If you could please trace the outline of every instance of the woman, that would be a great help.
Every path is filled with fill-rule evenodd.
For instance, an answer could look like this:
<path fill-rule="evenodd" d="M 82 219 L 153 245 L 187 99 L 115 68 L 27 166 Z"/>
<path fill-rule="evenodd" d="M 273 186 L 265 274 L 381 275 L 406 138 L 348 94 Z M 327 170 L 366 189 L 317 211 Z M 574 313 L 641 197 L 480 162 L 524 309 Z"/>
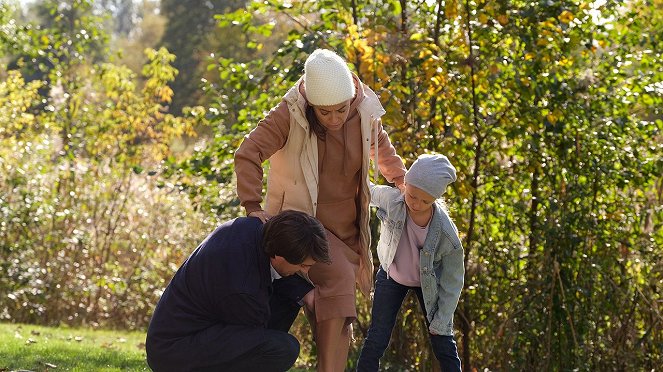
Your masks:
<path fill-rule="evenodd" d="M 318 354 L 318 371 L 343 371 L 347 362 L 350 336 L 349 326 L 356 317 L 355 294 L 355 282 L 365 296 L 371 292 L 373 266 L 370 251 L 369 210 L 370 195 L 368 187 L 369 158 L 374 154 L 381 172 L 390 183 L 402 188 L 405 166 L 396 153 L 381 125 L 380 118 L 385 112 L 375 93 L 352 74 L 344 60 L 332 51 L 319 49 L 309 56 L 305 64 L 304 75 L 245 139 L 235 154 L 235 167 L 238 196 L 248 215 L 258 217 L 263 221 L 285 209 L 304 211 L 317 218 L 327 230 L 332 265 L 316 264 L 309 270 L 309 277 L 316 286 L 307 300 L 308 314 L 312 321 Z M 270 163 L 264 211 L 261 206 L 263 177 L 262 163 L 269 159 Z"/>

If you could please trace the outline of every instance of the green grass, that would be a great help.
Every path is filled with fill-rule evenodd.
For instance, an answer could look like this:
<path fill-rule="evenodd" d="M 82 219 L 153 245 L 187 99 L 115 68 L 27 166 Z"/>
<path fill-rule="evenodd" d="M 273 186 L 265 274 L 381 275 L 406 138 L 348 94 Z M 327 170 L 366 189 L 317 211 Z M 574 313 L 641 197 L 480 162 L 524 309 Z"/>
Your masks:
<path fill-rule="evenodd" d="M 78 371 L 82 372 L 99 371 L 150 371 L 145 361 L 145 350 L 144 346 L 145 334 L 140 332 L 133 332 L 98 330 L 79 328 L 34 326 L 34 325 L 0 323 L 0 372 L 19 370 L 26 370 L 38 372 L 45 371 Z"/>

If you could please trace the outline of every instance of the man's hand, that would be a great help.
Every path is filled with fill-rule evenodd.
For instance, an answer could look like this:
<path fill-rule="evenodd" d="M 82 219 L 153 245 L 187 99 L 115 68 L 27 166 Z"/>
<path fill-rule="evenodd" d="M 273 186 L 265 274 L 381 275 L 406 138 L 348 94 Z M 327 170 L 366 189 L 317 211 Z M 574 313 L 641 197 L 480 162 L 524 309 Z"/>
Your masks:
<path fill-rule="evenodd" d="M 256 217 L 260 219 L 263 223 L 267 222 L 272 216 L 266 212 L 262 210 L 258 210 L 260 211 L 256 211 L 249 213 L 248 217 Z"/>

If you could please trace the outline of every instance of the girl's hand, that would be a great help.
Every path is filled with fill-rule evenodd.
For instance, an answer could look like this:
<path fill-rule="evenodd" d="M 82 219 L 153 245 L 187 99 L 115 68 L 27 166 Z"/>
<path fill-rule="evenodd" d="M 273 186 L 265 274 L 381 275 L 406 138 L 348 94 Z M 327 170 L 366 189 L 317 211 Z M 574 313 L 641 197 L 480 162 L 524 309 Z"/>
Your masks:
<path fill-rule="evenodd" d="M 256 211 L 249 213 L 248 217 L 256 217 L 260 219 L 263 223 L 267 222 L 272 216 L 266 212 L 262 210 L 258 211 Z"/>

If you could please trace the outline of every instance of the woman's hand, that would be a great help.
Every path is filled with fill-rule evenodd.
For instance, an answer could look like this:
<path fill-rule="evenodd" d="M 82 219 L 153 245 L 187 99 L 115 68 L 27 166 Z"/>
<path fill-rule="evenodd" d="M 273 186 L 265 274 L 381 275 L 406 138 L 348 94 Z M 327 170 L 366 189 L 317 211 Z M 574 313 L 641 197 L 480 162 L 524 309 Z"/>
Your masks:
<path fill-rule="evenodd" d="M 266 212 L 262 210 L 258 210 L 260 211 L 255 211 L 248 214 L 249 217 L 256 217 L 260 219 L 263 223 L 267 222 L 272 216 Z"/>
<path fill-rule="evenodd" d="M 400 183 L 400 184 L 396 186 L 404 196 L 405 192 L 405 183 Z"/>

